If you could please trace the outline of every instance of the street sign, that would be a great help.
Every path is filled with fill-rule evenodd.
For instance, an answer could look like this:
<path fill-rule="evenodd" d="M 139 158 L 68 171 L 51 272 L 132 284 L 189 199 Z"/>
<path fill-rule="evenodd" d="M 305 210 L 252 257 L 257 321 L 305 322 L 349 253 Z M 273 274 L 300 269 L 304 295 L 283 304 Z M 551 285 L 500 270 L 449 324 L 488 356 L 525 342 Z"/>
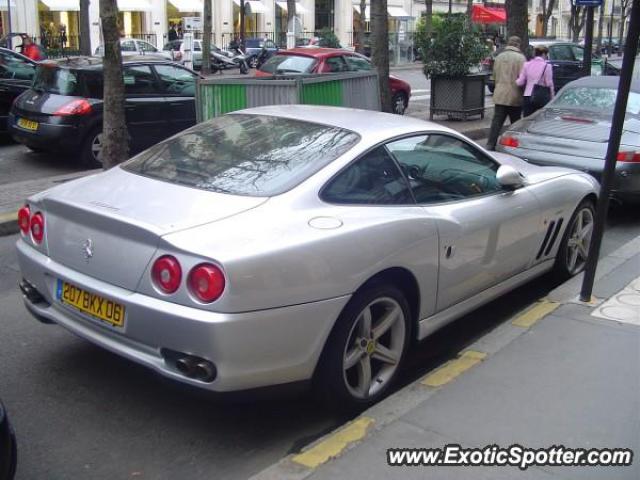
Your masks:
<path fill-rule="evenodd" d="M 575 6 L 580 7 L 598 7 L 602 6 L 603 2 L 603 0 L 575 0 Z"/>

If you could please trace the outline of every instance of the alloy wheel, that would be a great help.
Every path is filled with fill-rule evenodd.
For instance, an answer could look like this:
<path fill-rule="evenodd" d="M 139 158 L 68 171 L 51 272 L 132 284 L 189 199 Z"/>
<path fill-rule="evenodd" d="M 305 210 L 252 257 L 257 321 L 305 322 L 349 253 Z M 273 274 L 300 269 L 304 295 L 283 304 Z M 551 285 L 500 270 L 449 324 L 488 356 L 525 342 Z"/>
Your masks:
<path fill-rule="evenodd" d="M 592 236 L 594 223 L 593 211 L 589 208 L 582 208 L 576 215 L 570 231 L 567 243 L 566 268 L 570 275 L 574 275 L 580 272 L 584 268 L 588 254 Z"/>
<path fill-rule="evenodd" d="M 359 313 L 348 337 L 343 354 L 343 375 L 346 388 L 354 398 L 365 399 L 375 395 L 382 390 L 393 377 L 399 365 L 403 352 L 405 340 L 405 320 L 403 310 L 397 301 L 389 297 L 380 297 L 370 303 Z"/>

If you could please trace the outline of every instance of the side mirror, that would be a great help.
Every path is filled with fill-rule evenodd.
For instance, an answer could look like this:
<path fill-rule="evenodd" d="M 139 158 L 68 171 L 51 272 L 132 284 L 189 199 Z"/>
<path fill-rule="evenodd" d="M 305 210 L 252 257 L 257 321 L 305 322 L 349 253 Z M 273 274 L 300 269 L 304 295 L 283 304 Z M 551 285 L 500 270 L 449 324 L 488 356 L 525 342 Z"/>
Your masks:
<path fill-rule="evenodd" d="M 523 178 L 519 172 L 514 168 L 508 165 L 503 165 L 498 168 L 496 175 L 496 178 L 499 184 L 504 188 L 508 190 L 514 190 L 520 187 L 524 184 Z"/>

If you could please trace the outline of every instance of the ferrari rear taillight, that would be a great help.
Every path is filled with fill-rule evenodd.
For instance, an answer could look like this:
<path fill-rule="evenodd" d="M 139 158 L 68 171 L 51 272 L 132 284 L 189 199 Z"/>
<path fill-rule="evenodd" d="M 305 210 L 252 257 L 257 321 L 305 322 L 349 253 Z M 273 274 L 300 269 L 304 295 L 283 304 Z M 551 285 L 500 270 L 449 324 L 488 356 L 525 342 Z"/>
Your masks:
<path fill-rule="evenodd" d="M 92 110 L 91 104 L 85 99 L 76 99 L 62 106 L 55 111 L 52 115 L 59 116 L 65 116 L 86 115 L 90 114 Z"/>
<path fill-rule="evenodd" d="M 617 155 L 617 162 L 636 163 L 640 163 L 640 152 L 636 151 L 620 151 Z"/>
<path fill-rule="evenodd" d="M 30 222 L 30 226 L 31 236 L 35 244 L 41 244 L 44 237 L 44 217 L 41 212 L 37 212 L 31 217 Z"/>
<path fill-rule="evenodd" d="M 519 147 L 519 141 L 516 137 L 510 136 L 504 136 L 499 139 L 499 144 L 503 146 L 516 148 Z"/>
<path fill-rule="evenodd" d="M 153 282 L 160 291 L 169 294 L 173 293 L 179 288 L 182 277 L 182 272 L 180 264 L 176 258 L 170 255 L 164 255 L 156 260 L 152 266 L 151 275 Z"/>
<path fill-rule="evenodd" d="M 221 269 L 213 264 L 204 263 L 196 266 L 189 272 L 188 283 L 189 289 L 194 296 L 199 300 L 206 303 L 213 302 L 221 296 L 225 287 L 225 278 Z"/>
<path fill-rule="evenodd" d="M 30 209 L 28 205 L 26 205 L 19 209 L 18 214 L 18 224 L 21 231 L 23 235 L 27 235 L 29 233 L 31 216 Z"/>

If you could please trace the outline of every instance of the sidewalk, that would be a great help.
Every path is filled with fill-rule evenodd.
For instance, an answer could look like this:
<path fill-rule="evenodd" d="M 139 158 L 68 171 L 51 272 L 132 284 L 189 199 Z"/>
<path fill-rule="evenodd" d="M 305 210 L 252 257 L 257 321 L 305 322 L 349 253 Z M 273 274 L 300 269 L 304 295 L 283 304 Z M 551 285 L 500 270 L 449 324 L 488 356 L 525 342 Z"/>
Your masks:
<path fill-rule="evenodd" d="M 251 480 L 428 479 L 639 479 L 640 473 L 640 280 L 640 236 L 600 260 L 592 304 L 578 302 L 581 275 L 557 288 L 545 299 L 483 337 L 463 351 L 459 357 L 379 403 L 345 426 L 313 444 L 297 455 L 291 455 L 255 476 Z M 443 448 L 448 444 L 458 444 L 465 448 L 495 445 L 504 448 L 516 444 L 535 449 L 556 446 L 571 448 L 628 448 L 634 451 L 633 465 L 629 466 L 533 466 L 523 470 L 510 466 L 388 466 L 387 448 Z"/>
<path fill-rule="evenodd" d="M 17 210 L 23 205 L 26 198 L 33 194 L 50 188 L 58 184 L 84 176 L 88 174 L 100 172 L 99 169 L 45 178 L 0 185 L 0 236 L 18 233 L 17 218 Z M 466 135 L 473 139 L 479 139 L 487 136 L 492 114 L 492 109 L 488 109 L 484 119 L 461 121 L 445 120 L 435 122 L 440 124 L 445 125 Z M 428 120 L 428 110 L 410 108 L 406 111 L 408 116 Z"/>

